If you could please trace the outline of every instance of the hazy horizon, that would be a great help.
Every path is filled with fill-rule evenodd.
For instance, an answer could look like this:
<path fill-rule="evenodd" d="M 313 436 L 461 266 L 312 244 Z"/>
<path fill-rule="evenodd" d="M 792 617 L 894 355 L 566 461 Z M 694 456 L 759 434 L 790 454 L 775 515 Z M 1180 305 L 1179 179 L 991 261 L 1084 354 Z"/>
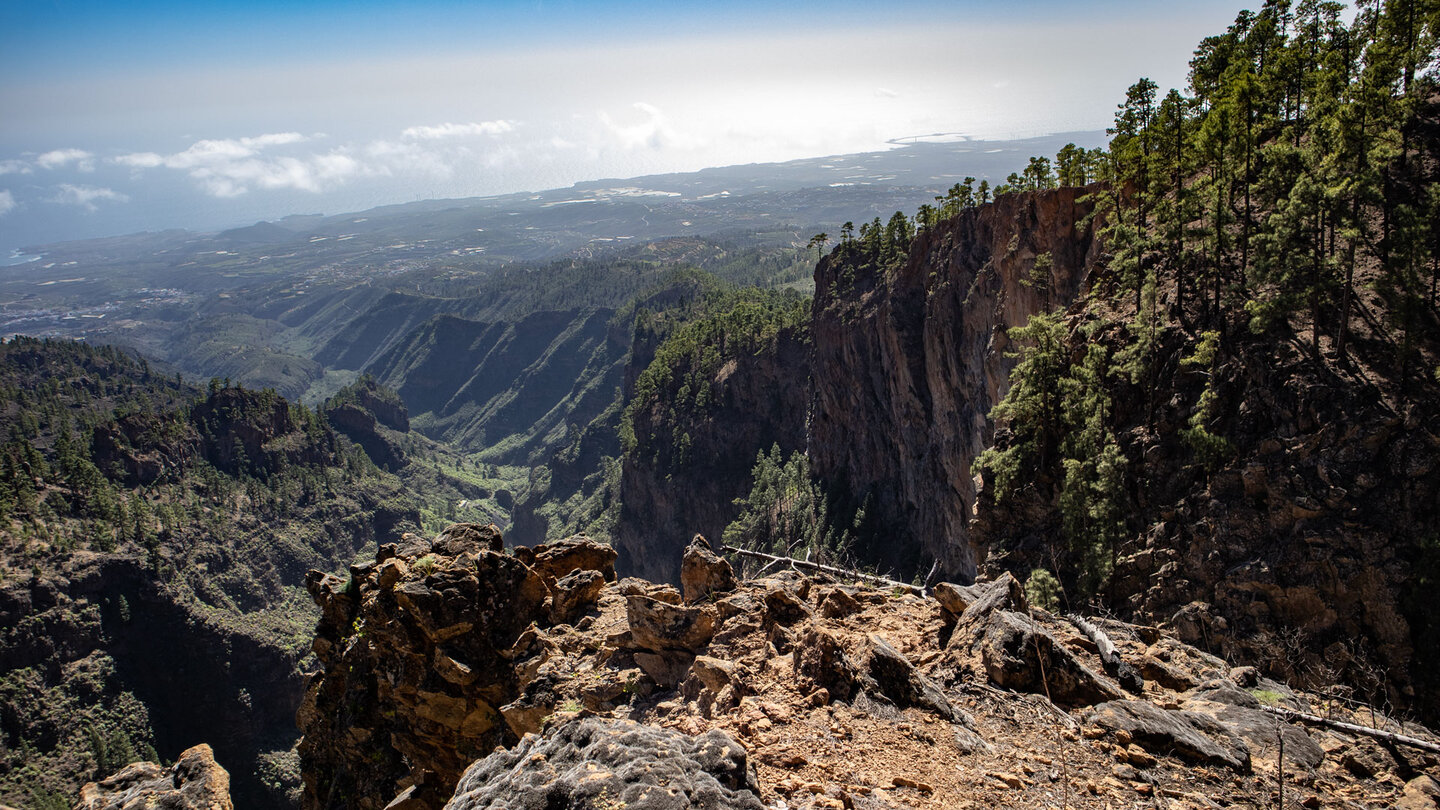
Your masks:
<path fill-rule="evenodd" d="M 298 213 L 337 213 L 424 199 L 469 197 L 566 187 L 581 181 L 881 150 L 893 139 L 945 131 L 990 140 L 1103 129 L 1130 82 L 1147 75 L 1163 87 L 1184 86 L 1187 57 L 1202 37 L 1223 30 L 1242 6 L 1208 1 L 1174 9 L 1130 0 L 1073 5 L 1054 2 L 898 3 L 876 9 L 861 3 L 693 4 L 502 2 L 221 3 L 197 7 L 163 1 L 125 6 L 60 0 L 0 9 L 0 72 L 0 259 L 23 245 L 168 228 L 215 229 Z"/>

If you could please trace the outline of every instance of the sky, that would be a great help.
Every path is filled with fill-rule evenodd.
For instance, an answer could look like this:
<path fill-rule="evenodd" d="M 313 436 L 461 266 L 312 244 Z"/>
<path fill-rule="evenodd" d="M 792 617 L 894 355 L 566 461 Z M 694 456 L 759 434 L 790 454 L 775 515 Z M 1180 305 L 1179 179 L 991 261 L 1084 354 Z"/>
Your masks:
<path fill-rule="evenodd" d="M 6 0 L 0 4 L 0 262 L 23 245 L 175 227 L 215 230 L 296 213 L 341 213 L 391 203 L 565 187 L 577 181 L 878 150 L 895 138 L 953 132 L 988 139 L 1105 128 L 1127 86 L 1146 75 L 1165 88 L 1184 86 L 1188 57 L 1202 37 L 1222 31 L 1242 6 L 1236 0 L 1159 3 L 1152 0 L 1020 0 L 724 2 L 605 0 L 345 0 L 155 1 Z"/>

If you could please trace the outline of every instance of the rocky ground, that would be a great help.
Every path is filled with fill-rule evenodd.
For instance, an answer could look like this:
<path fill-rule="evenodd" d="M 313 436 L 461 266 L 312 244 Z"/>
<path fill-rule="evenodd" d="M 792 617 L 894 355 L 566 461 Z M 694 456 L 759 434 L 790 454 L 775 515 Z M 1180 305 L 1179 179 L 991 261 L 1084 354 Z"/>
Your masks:
<path fill-rule="evenodd" d="M 300 714 L 306 807 L 406 810 L 757 808 L 1197 808 L 1234 807 L 1434 808 L 1440 805 L 1440 740 L 1424 728 L 1326 703 L 1176 640 L 1166 629 L 1051 614 L 1031 605 L 1009 575 L 971 587 L 941 584 L 927 595 L 783 571 L 742 583 L 700 537 L 684 553 L 681 589 L 613 575 L 614 550 L 583 538 L 506 551 L 496 528 L 458 523 L 429 542 L 409 534 L 343 580 L 316 572 L 309 585 L 324 614 L 314 647 L 320 662 Z M 139 763 L 84 789 L 79 807 L 229 807 L 228 778 L 202 745 L 169 768 Z M 1421 745 L 1399 744 L 1278 714 L 1286 709 L 1405 735 Z"/>
<path fill-rule="evenodd" d="M 378 564 L 358 566 L 348 582 L 315 576 L 311 588 L 325 614 L 315 648 L 322 663 L 301 714 L 307 807 L 473 808 L 506 806 L 482 795 L 491 775 L 554 774 L 509 793 L 511 806 L 527 806 L 533 791 L 537 807 L 764 806 L 772 808 L 1151 807 L 1279 806 L 1320 807 L 1434 807 L 1440 755 L 1278 717 L 1264 708 L 1278 706 L 1402 732 L 1394 720 L 1332 706 L 1175 640 L 1165 630 L 1091 618 L 1118 653 L 1107 668 L 1094 641 L 1072 621 L 1029 606 L 1010 577 L 974 586 L 939 585 L 931 597 L 786 572 L 742 583 L 701 543 L 686 550 L 682 590 L 634 579 L 613 580 L 613 551 L 580 538 L 506 553 L 494 528 L 455 526 L 430 542 L 413 537 L 381 549 Z M 646 782 L 634 757 L 616 758 L 604 740 L 669 728 L 691 743 L 689 755 L 657 736 L 653 745 L 657 762 L 686 763 L 675 779 Z M 730 803 L 702 800 L 701 772 L 736 798 Z M 1407 725 L 1403 732 L 1435 742 L 1426 730 Z M 662 797 L 639 784 L 670 786 Z"/>

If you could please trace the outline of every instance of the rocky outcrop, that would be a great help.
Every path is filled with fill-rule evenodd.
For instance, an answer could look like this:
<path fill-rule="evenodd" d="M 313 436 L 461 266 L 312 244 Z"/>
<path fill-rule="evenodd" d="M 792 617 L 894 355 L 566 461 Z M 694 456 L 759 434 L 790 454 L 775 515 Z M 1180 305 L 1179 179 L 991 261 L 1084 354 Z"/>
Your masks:
<path fill-rule="evenodd" d="M 229 775 L 215 760 L 210 746 L 201 744 L 184 751 L 173 766 L 166 767 L 150 762 L 133 763 L 106 779 L 86 784 L 82 789 L 74 810 L 130 810 L 134 808 L 164 807 L 168 810 L 233 810 L 229 789 Z"/>
<path fill-rule="evenodd" d="M 528 736 L 515 748 L 494 753 L 468 768 L 446 810 L 550 810 L 557 807 L 632 808 L 636 810 L 762 810 L 758 780 L 744 747 L 723 731 L 713 729 L 697 737 L 630 721 L 589 718 L 566 723 L 541 735 Z"/>
<path fill-rule="evenodd" d="M 300 752 L 305 781 L 305 808 L 381 808 L 404 789 L 412 806 L 438 808 L 447 799 L 466 766 L 498 745 L 513 744 L 534 716 L 521 693 L 542 674 L 537 670 L 517 670 L 513 662 L 529 653 L 537 641 L 534 628 L 572 621 L 597 598 L 607 572 L 613 577 L 614 551 L 581 538 L 506 554 L 497 528 L 457 523 L 428 542 L 408 534 L 400 544 L 382 545 L 374 562 L 353 566 L 347 580 L 313 571 L 306 584 L 323 613 L 313 648 L 322 669 L 312 679 L 297 718 L 304 735 Z M 541 704 L 539 717 L 551 713 Z"/>
<path fill-rule="evenodd" d="M 1070 622 L 1029 606 L 1014 578 L 943 588 L 945 601 L 785 573 L 741 583 L 689 605 L 673 585 L 605 578 L 606 548 L 580 540 L 505 553 L 491 551 L 485 527 L 454 527 L 432 542 L 408 536 L 344 579 L 316 575 L 311 586 L 325 612 L 315 648 L 323 666 L 302 714 L 308 806 L 421 810 L 514 807 L 826 807 L 943 806 L 960 795 L 982 806 L 1042 806 L 1062 792 L 1128 807 L 1160 786 L 1203 782 L 1206 797 L 1234 805 L 1270 803 L 1277 757 L 1270 741 L 1285 740 L 1284 778 L 1298 801 L 1388 804 L 1402 798 L 1401 780 L 1440 769 L 1440 758 L 1387 759 L 1361 741 L 1308 731 L 1257 709 L 1261 698 L 1304 705 L 1306 698 L 1148 628 L 1098 618 L 1117 655 L 1131 661 L 1162 653 L 1172 670 L 1204 682 L 1186 692 L 1147 682 L 1138 699 L 1122 700 L 1115 686 L 1104 692 L 1098 648 Z M 593 601 L 561 623 L 553 612 L 557 594 L 593 591 Z M 1026 640 L 987 659 L 985 641 L 999 627 L 1017 627 Z"/>
<path fill-rule="evenodd" d="M 1068 304 L 1084 289 L 1100 251 L 1086 220 L 1091 210 L 1083 189 L 1067 188 L 1043 192 L 1006 195 L 926 230 L 913 241 L 908 258 L 894 271 L 881 274 L 858 271 L 853 253 L 839 248 L 817 266 L 812 332 L 814 389 L 808 444 L 812 472 L 850 503 L 863 506 L 884 535 L 863 539 L 862 555 L 907 575 L 938 560 L 944 576 L 970 582 L 985 552 L 973 544 L 968 526 L 976 496 L 970 463 L 989 444 L 992 428 L 986 416 L 1004 394 L 1014 361 L 1006 329 L 1025 324 L 1033 313 Z M 1049 256 L 1049 273 L 1034 271 L 1041 256 Z"/>
<path fill-rule="evenodd" d="M 228 474 L 269 475 L 285 465 L 309 465 L 334 463 L 337 451 L 334 435 L 315 426 L 300 423 L 287 400 L 272 391 L 256 391 L 240 388 L 219 388 L 191 408 L 190 418 L 201 438 L 201 451 L 205 460 Z"/>

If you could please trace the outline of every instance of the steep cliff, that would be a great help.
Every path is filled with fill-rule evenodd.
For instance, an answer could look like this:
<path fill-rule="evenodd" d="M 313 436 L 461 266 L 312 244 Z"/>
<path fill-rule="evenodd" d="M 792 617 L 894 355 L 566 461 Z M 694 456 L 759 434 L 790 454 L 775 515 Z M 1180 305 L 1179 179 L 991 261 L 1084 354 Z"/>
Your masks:
<path fill-rule="evenodd" d="M 750 290 L 719 297 L 698 318 L 675 329 L 655 351 L 655 357 L 637 377 L 622 431 L 626 439 L 620 479 L 621 505 L 614 536 L 621 572 L 664 582 L 679 582 L 678 552 L 697 531 L 717 541 L 740 510 L 734 501 L 747 495 L 757 454 L 778 444 L 785 453 L 803 448 L 808 395 L 808 339 L 802 298 Z M 643 356 L 648 338 L 638 335 L 636 352 Z"/>
<path fill-rule="evenodd" d="M 866 271 L 861 250 L 844 243 L 817 266 L 813 319 L 813 401 L 808 440 L 811 469 L 844 502 L 865 507 L 873 524 L 884 529 L 860 540 L 860 555 L 907 576 L 937 561 L 946 575 L 969 581 L 984 553 L 972 543 L 968 526 L 976 502 L 971 462 L 990 442 L 992 427 L 986 416 L 1004 394 L 1014 362 L 1006 329 L 1024 324 L 1033 313 L 1068 305 L 1083 291 L 1100 255 L 1083 189 L 1067 188 L 1043 192 L 1005 195 L 992 204 L 968 209 L 918 234 L 901 264 L 890 271 Z"/>

